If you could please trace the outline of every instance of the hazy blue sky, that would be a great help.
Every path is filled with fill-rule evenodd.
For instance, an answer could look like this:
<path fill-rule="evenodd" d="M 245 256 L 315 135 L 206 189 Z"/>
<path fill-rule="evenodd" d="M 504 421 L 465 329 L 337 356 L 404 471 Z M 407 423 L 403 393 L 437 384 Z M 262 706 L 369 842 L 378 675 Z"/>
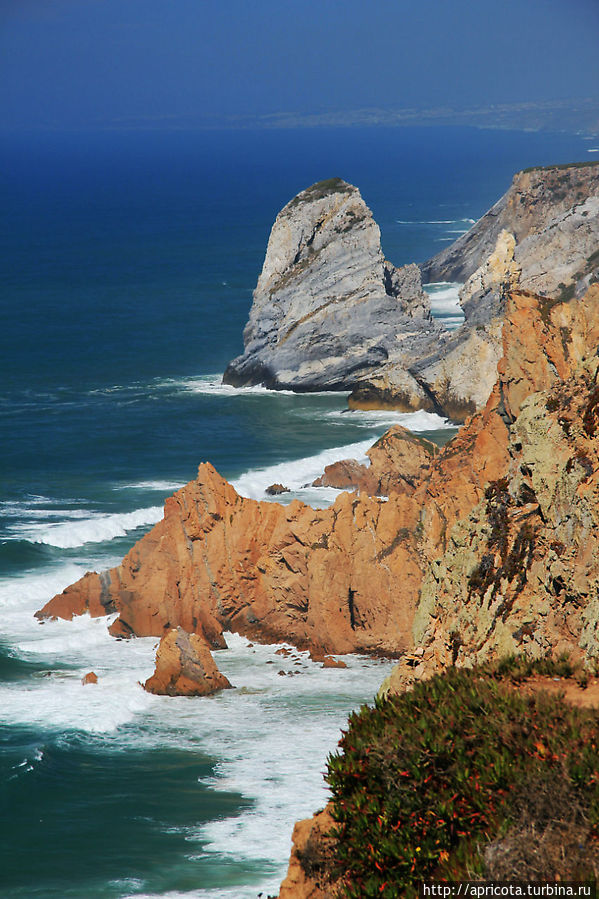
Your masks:
<path fill-rule="evenodd" d="M 457 107 L 485 104 L 596 96 L 599 92 L 599 0 L 301 0 L 33 0 L 0 0 L 0 128 L 110 126 L 124 122 L 191 123 L 210 117 L 347 110 L 362 107 L 428 107 L 447 104 Z"/>

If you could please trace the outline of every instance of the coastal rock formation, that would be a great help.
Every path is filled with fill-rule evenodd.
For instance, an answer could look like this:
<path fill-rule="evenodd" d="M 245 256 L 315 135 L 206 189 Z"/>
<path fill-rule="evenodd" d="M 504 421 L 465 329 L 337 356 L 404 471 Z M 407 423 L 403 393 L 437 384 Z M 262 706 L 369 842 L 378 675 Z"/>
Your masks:
<path fill-rule="evenodd" d="M 550 167 L 517 173 L 508 191 L 481 220 L 449 247 L 421 266 L 424 281 L 466 281 L 460 292 L 460 301 L 465 317 L 465 323 L 427 357 L 413 360 L 408 367 L 408 376 L 388 365 L 361 381 L 354 389 L 348 402 L 352 408 L 392 407 L 404 411 L 417 408 L 440 412 L 459 422 L 484 406 L 495 380 L 495 369 L 501 354 L 501 333 L 507 296 L 517 285 L 539 295 L 565 299 L 583 294 L 599 275 L 599 164 L 591 163 L 564 167 Z"/>
<path fill-rule="evenodd" d="M 542 233 L 550 228 L 553 221 L 559 218 L 591 197 L 599 197 L 599 163 L 591 162 L 561 166 L 539 167 L 522 171 L 516 174 L 509 189 L 471 229 L 448 247 L 420 266 L 425 283 L 440 281 L 465 282 L 485 261 L 494 250 L 501 231 L 505 230 L 513 235 L 517 244 L 521 244 L 529 236 Z"/>
<path fill-rule="evenodd" d="M 114 636 L 162 635 L 165 628 L 180 626 L 189 633 L 203 631 L 212 646 L 220 646 L 224 628 L 264 642 L 289 641 L 300 647 L 312 647 L 331 654 L 360 651 L 399 655 L 406 646 L 422 572 L 415 546 L 419 506 L 411 501 L 407 481 L 401 503 L 342 493 L 331 508 L 317 511 L 296 501 L 286 506 L 242 498 L 208 463 L 199 467 L 198 478 L 166 500 L 164 518 L 129 551 L 121 565 L 101 574 L 90 573 L 49 602 L 37 617 L 69 617 L 86 612 L 94 616 L 120 612 L 110 631 Z"/>
<path fill-rule="evenodd" d="M 599 654 L 595 630 L 599 625 L 599 546 L 596 538 L 599 503 L 599 450 L 594 446 L 599 428 L 598 348 L 599 344 L 599 286 L 593 286 L 583 298 L 560 302 L 515 289 L 508 299 L 498 380 L 483 411 L 476 414 L 434 458 L 416 441 L 424 459 L 384 502 L 366 494 L 342 494 L 331 508 L 316 511 L 296 501 L 287 506 L 244 499 L 208 465 L 201 465 L 197 478 L 166 501 L 164 519 L 139 541 L 118 567 L 101 575 L 90 574 L 48 603 L 38 616 L 120 613 L 110 632 L 117 635 L 158 634 L 179 624 L 188 632 L 203 631 L 213 645 L 220 645 L 223 627 L 262 641 L 284 641 L 330 653 L 361 651 L 399 655 L 417 646 L 395 677 L 394 686 L 449 664 L 469 664 L 503 652 L 524 650 L 538 656 L 552 648 L 567 649 L 589 660 Z M 394 431 L 382 444 L 407 450 L 411 442 Z"/>
<path fill-rule="evenodd" d="M 432 459 L 440 451 L 436 445 L 400 426 L 396 425 L 391 427 L 367 452 L 369 465 L 360 464 L 356 460 L 348 459 L 326 466 L 324 474 L 313 482 L 313 486 L 355 490 L 374 496 L 388 496 L 392 493 L 402 492 L 407 488 L 409 493 L 428 471 Z"/>
<path fill-rule="evenodd" d="M 422 289 L 418 266 L 411 265 L 398 269 L 385 260 L 381 249 L 379 229 L 357 188 L 337 178 L 315 184 L 298 194 L 277 216 L 270 236 L 263 269 L 258 281 L 244 335 L 245 353 L 228 365 L 222 381 L 237 386 L 262 383 L 269 387 L 298 390 L 351 389 L 357 379 L 390 360 L 396 363 L 422 356 L 438 342 L 442 330 L 431 319 L 428 298 Z"/>
<path fill-rule="evenodd" d="M 509 190 L 467 234 L 420 267 L 425 281 L 467 281 L 459 295 L 466 322 L 453 334 L 431 319 L 429 302 L 416 265 L 396 268 L 384 259 L 380 244 L 380 232 L 358 190 L 340 179 L 320 182 L 297 195 L 279 214 L 274 224 L 244 335 L 245 353 L 228 365 L 223 381 L 238 386 L 260 383 L 270 387 L 305 391 L 325 389 L 351 389 L 350 409 L 391 408 L 406 412 L 424 408 L 462 422 L 485 404 L 494 383 L 496 366 L 501 354 L 501 332 L 507 294 L 517 285 L 543 296 L 579 297 L 599 276 L 599 163 L 529 170 L 516 174 Z"/>
<path fill-rule="evenodd" d="M 334 825 L 329 806 L 311 818 L 300 821 L 295 824 L 292 837 L 292 848 L 287 875 L 280 888 L 278 899 L 331 899 L 334 895 L 327 870 L 333 857 L 332 851 L 334 842 L 329 833 Z"/>
<path fill-rule="evenodd" d="M 154 674 L 145 682 L 144 689 L 148 692 L 160 695 L 177 696 L 203 696 L 210 695 L 223 689 L 231 688 L 230 682 L 218 669 L 212 657 L 208 643 L 201 633 L 189 634 L 180 627 L 166 631 L 160 642 L 156 656 L 156 666 Z"/>

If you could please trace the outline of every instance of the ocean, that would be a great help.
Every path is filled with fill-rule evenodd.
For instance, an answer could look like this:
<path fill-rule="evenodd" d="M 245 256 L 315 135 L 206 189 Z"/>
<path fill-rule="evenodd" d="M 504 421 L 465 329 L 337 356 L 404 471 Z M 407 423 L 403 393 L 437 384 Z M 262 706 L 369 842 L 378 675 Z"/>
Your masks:
<path fill-rule="evenodd" d="M 265 486 L 280 480 L 307 503 L 327 505 L 336 492 L 305 487 L 335 458 L 360 457 L 392 422 L 402 423 L 442 443 L 454 433 L 451 423 L 426 413 L 347 412 L 345 394 L 302 395 L 221 386 L 220 377 L 228 361 L 241 352 L 243 330 L 274 216 L 294 194 L 315 181 L 339 175 L 358 186 L 381 228 L 383 249 L 394 264 L 425 260 L 468 228 L 506 191 L 514 172 L 527 166 L 588 159 L 592 146 L 583 136 L 442 128 L 335 130 L 5 135 L 0 151 L 2 289 L 0 311 L 0 772 L 1 792 L 0 893 L 4 898 L 194 897 L 242 899 L 275 893 L 286 870 L 293 822 L 323 807 L 327 796 L 321 773 L 351 710 L 371 700 L 392 663 L 348 655 L 348 669 L 323 669 L 300 651 L 284 656 L 232 634 L 215 660 L 237 689 L 206 699 L 151 697 L 139 685 L 152 673 L 155 638 L 117 641 L 108 636 L 104 619 L 38 623 L 32 613 L 84 572 L 112 566 L 160 516 L 165 496 L 195 476 L 198 464 L 207 459 L 245 495 L 263 499 Z M 430 286 L 434 313 L 453 328 L 460 323 L 456 284 Z M 99 684 L 82 687 L 81 677 L 93 669 Z"/>

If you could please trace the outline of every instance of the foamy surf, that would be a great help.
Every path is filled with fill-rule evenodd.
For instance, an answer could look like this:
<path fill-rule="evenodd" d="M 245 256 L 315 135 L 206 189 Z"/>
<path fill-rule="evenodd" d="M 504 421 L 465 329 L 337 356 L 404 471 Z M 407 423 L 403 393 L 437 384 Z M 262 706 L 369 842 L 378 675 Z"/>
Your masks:
<path fill-rule="evenodd" d="M 353 425 L 369 429 L 380 428 L 388 428 L 394 425 L 400 425 L 414 432 L 431 432 L 440 430 L 451 429 L 455 427 L 450 421 L 436 414 L 421 410 L 411 413 L 394 412 L 393 410 L 364 410 L 353 409 L 349 410 L 333 410 L 325 413 L 324 417 L 333 424 L 347 424 L 350 420 Z M 369 442 L 371 446 L 376 438 L 374 437 Z M 346 448 L 341 447 L 338 451 L 342 452 Z M 351 458 L 346 455 L 341 458 Z"/>
<path fill-rule="evenodd" d="M 133 483 L 115 485 L 112 489 L 119 490 L 137 490 L 163 492 L 168 491 L 173 492 L 185 485 L 181 482 L 162 480 L 156 480 L 154 481 L 144 481 Z"/>
<path fill-rule="evenodd" d="M 366 452 L 372 444 L 372 439 L 329 449 L 312 456 L 261 468 L 252 469 L 231 482 L 239 494 L 247 498 L 262 500 L 271 498 L 265 494 L 266 487 L 279 482 L 291 492 L 274 498 L 278 501 L 285 501 L 299 496 L 306 502 L 327 503 L 334 500 L 338 493 L 330 488 L 312 488 L 308 486 L 323 473 L 326 466 L 342 459 L 353 458 L 361 462 L 368 462 Z"/>
<path fill-rule="evenodd" d="M 63 549 L 72 549 L 90 543 L 101 543 L 110 541 L 118 537 L 123 537 L 138 528 L 155 524 L 163 517 L 163 506 L 155 506 L 123 513 L 96 513 L 80 510 L 52 514 L 73 520 L 55 522 L 47 520 L 47 514 L 43 522 L 37 523 L 30 520 L 13 525 L 9 528 L 9 534 L 14 538 L 25 539 L 33 543 L 44 544 Z M 29 518 L 34 517 L 31 513 L 27 513 Z"/>
<path fill-rule="evenodd" d="M 268 396 L 272 397 L 283 396 L 306 396 L 295 391 L 284 389 L 272 389 L 262 385 L 257 385 L 237 387 L 222 383 L 223 374 L 212 374 L 195 377 L 161 382 L 161 386 L 170 385 L 187 392 L 207 395 L 236 397 L 253 396 Z M 340 397 L 347 396 L 349 391 L 317 391 L 310 392 L 309 396 L 333 396 Z"/>
<path fill-rule="evenodd" d="M 396 220 L 396 224 L 409 225 L 434 225 L 457 224 L 462 223 L 475 224 L 477 220 L 470 218 L 457 218 L 459 219 L 445 220 Z"/>
<path fill-rule="evenodd" d="M 218 665 L 238 690 L 228 691 L 205 702 L 161 699 L 147 711 L 149 730 L 160 726 L 164 737 L 165 707 L 171 716 L 170 737 L 185 740 L 201 732 L 201 750 L 220 759 L 213 776 L 201 781 L 211 789 L 238 792 L 253 800 L 252 807 L 235 816 L 220 818 L 197 828 L 185 827 L 185 837 L 190 845 L 190 857 L 204 857 L 213 855 L 215 865 L 221 861 L 261 863 L 272 872 L 253 886 L 241 886 L 234 890 L 197 890 L 187 895 L 213 899 L 230 895 L 240 899 L 254 899 L 259 891 L 276 893 L 287 868 L 293 823 L 327 803 L 327 789 L 321 776 L 328 753 L 334 750 L 350 709 L 372 699 L 392 663 L 345 655 L 347 669 L 325 669 L 310 660 L 307 654 L 287 645 L 288 656 L 277 655 L 278 646 L 251 645 L 244 638 L 227 633 L 228 649 L 217 654 Z"/>
<path fill-rule="evenodd" d="M 429 296 L 433 317 L 442 320 L 448 330 L 456 330 L 464 321 L 464 314 L 459 301 L 459 294 L 462 284 L 457 282 L 431 282 L 423 287 Z"/>
<path fill-rule="evenodd" d="M 13 777 L 27 777 L 42 760 L 45 736 L 61 731 L 67 741 L 76 734 L 89 734 L 106 746 L 132 752 L 151 749 L 198 752 L 218 760 L 213 775 L 201 781 L 209 790 L 239 793 L 252 802 L 249 808 L 198 826 L 170 824 L 167 830 L 184 832 L 190 858 L 213 858 L 215 865 L 232 861 L 261 867 L 266 873 L 256 882 L 229 889 L 199 889 L 179 894 L 214 899 L 228 895 L 248 899 L 261 891 L 275 892 L 285 873 L 294 821 L 310 814 L 326 802 L 327 794 L 321 775 L 329 752 L 334 750 L 349 711 L 372 698 L 392 663 L 345 655 L 347 669 L 325 669 L 288 644 L 259 645 L 233 634 L 226 634 L 228 649 L 217 652 L 217 663 L 236 688 L 206 699 L 173 698 L 148 695 L 140 685 L 152 672 L 157 638 L 118 641 L 109 636 L 106 626 L 113 618 L 91 619 L 87 614 L 68 621 L 35 621 L 32 611 L 81 571 L 71 564 L 47 575 L 21 579 L 21 586 L 0 582 L 0 602 L 9 586 L 21 601 L 5 603 L 4 627 L 16 657 L 37 662 L 37 672 L 26 681 L 0 684 L 0 723 L 6 726 L 33 728 L 40 734 L 36 747 L 17 762 Z M 98 675 L 98 684 L 83 686 L 80 679 L 91 669 Z M 284 646 L 287 655 L 276 654 Z"/>

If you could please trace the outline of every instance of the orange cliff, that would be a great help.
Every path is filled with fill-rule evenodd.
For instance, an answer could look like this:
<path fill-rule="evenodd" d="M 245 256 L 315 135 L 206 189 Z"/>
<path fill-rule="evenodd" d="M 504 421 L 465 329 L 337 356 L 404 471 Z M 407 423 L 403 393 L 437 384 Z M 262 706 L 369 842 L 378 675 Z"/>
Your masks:
<path fill-rule="evenodd" d="M 523 291 L 513 291 L 507 306 L 503 354 L 497 383 L 484 410 L 474 416 L 436 457 L 422 452 L 423 445 L 407 434 L 398 452 L 399 433 L 381 444 L 393 446 L 387 473 L 375 480 L 384 480 L 390 497 L 386 502 L 366 494 L 341 494 L 331 508 L 317 511 L 296 501 L 287 506 L 244 499 L 207 463 L 200 466 L 197 478 L 166 500 L 164 519 L 133 547 L 119 566 L 101 574 L 90 573 L 50 601 L 37 616 L 70 618 L 88 611 L 93 616 L 120 613 L 110 630 L 115 636 L 156 635 L 180 625 L 187 632 L 203 632 L 213 647 L 223 646 L 222 630 L 228 629 L 264 642 L 286 640 L 324 652 L 340 653 L 358 651 L 400 656 L 414 644 L 415 615 L 423 617 L 421 586 L 430 577 L 431 563 L 449 550 L 452 528 L 482 502 L 488 485 L 506 476 L 511 462 L 510 429 L 526 396 L 570 376 L 573 358 L 582 356 L 597 344 L 599 288 L 592 288 L 585 299 L 558 304 Z M 415 471 L 409 452 L 419 453 Z"/>

